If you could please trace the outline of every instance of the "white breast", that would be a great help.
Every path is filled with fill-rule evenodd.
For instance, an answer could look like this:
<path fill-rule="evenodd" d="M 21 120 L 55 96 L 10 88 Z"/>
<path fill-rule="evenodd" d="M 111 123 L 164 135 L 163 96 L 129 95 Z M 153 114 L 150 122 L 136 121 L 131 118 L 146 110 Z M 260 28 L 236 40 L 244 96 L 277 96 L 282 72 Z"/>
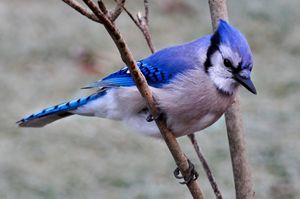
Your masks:
<path fill-rule="evenodd" d="M 167 123 L 177 136 L 187 135 L 203 129 L 209 126 L 219 119 L 226 110 L 229 105 L 233 102 L 234 96 L 229 96 L 221 94 L 216 88 L 211 80 L 204 71 L 199 69 L 197 70 L 192 70 L 178 77 L 178 81 L 175 81 L 162 89 L 154 92 L 158 99 L 158 104 L 160 105 L 161 109 L 165 111 L 167 115 Z"/>

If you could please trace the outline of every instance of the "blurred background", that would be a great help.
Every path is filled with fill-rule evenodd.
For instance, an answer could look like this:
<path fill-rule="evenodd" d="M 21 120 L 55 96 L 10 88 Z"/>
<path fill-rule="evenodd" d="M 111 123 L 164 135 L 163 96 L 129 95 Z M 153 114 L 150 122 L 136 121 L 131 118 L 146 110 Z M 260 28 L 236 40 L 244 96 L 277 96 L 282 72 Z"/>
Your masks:
<path fill-rule="evenodd" d="M 20 129 L 15 123 L 20 118 L 46 107 L 78 97 L 88 95 L 89 91 L 78 89 L 123 66 L 117 50 L 104 28 L 80 15 L 61 1 L 47 0 L 29 0 L 25 1 L 11 0 L 0 0 L 0 92 L 1 109 L 0 118 L 0 199 L 7 199 L 50 199 L 54 198 L 91 199 L 97 198 L 112 199 L 118 198 L 131 199 L 148 199 L 161 198 L 172 199 L 190 198 L 189 190 L 179 184 L 172 174 L 175 164 L 165 145 L 162 141 L 141 136 L 133 132 L 121 123 L 103 119 L 74 116 L 57 122 L 41 129 Z M 249 158 L 251 162 L 256 198 L 289 199 L 300 198 L 300 99 L 300 1 L 261 0 L 230 0 L 228 4 L 230 21 L 246 35 L 254 53 L 253 79 L 259 93 L 256 97 L 242 88 L 241 97 Z M 182 1 L 163 0 L 151 2 L 150 25 L 154 43 L 157 49 L 191 40 L 211 32 L 211 24 L 207 0 L 194 0 Z M 224 198 L 234 198 L 234 190 L 228 144 L 223 118 L 208 129 L 196 135 L 211 166 Z M 136 59 L 142 58 L 149 55 L 149 50 L 140 32 L 126 15 L 122 14 L 117 22 Z M 207 198 L 214 198 L 212 190 L 188 139 L 184 137 L 179 139 L 185 152 L 196 165 L 200 175 L 199 181 Z M 142 1 L 128 1 L 127 6 L 134 14 L 143 9 Z M 107 1 L 109 6 L 113 6 L 113 1 Z"/>

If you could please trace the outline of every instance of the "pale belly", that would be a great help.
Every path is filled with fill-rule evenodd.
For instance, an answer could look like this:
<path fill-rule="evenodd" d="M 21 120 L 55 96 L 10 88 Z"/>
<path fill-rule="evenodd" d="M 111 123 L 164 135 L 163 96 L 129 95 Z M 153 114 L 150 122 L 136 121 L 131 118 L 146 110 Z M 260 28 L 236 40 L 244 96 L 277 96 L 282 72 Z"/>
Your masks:
<path fill-rule="evenodd" d="M 211 113 L 209 113 L 202 117 L 202 118 L 190 120 L 189 122 L 183 122 L 179 120 L 172 120 L 171 118 L 167 119 L 168 123 L 168 127 L 172 130 L 176 137 L 178 137 L 191 134 L 202 130 L 206 128 L 214 123 L 220 118 L 221 114 Z M 125 122 L 130 124 L 129 126 L 132 128 L 145 135 L 154 137 L 161 138 L 161 134 L 158 128 L 155 123 L 156 122 L 147 122 L 146 120 L 146 116 L 148 115 L 139 115 L 139 116 L 127 118 Z"/>
<path fill-rule="evenodd" d="M 208 113 L 202 117 L 198 119 L 195 119 L 187 123 L 185 121 L 184 123 L 179 121 L 176 122 L 176 121 L 172 124 L 172 128 L 174 132 L 177 137 L 191 134 L 204 129 L 216 122 L 221 116 L 223 114 L 210 113 Z"/>

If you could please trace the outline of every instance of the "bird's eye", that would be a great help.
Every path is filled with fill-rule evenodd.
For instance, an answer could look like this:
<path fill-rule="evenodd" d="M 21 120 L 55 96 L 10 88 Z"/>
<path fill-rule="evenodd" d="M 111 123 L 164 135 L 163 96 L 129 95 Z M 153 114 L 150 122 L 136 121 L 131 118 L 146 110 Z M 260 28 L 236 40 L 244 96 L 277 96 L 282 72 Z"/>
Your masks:
<path fill-rule="evenodd" d="M 233 67 L 231 61 L 230 60 L 225 58 L 224 61 L 224 65 L 229 68 L 232 68 Z"/>

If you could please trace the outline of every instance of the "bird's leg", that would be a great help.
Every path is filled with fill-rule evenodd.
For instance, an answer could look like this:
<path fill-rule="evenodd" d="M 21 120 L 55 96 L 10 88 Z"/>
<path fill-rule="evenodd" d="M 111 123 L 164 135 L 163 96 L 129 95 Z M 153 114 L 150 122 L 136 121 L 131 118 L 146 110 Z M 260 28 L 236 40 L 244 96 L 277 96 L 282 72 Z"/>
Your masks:
<path fill-rule="evenodd" d="M 180 176 L 180 171 L 178 167 L 174 170 L 173 175 L 174 173 L 175 178 L 180 179 L 184 179 L 184 181 L 182 182 L 178 182 L 181 184 L 187 184 L 191 182 L 192 181 L 198 180 L 197 179 L 199 175 L 197 171 L 196 172 L 195 167 L 193 163 L 188 159 L 187 158 L 189 165 L 188 171 L 188 175 L 187 177 L 183 177 L 182 174 Z"/>

